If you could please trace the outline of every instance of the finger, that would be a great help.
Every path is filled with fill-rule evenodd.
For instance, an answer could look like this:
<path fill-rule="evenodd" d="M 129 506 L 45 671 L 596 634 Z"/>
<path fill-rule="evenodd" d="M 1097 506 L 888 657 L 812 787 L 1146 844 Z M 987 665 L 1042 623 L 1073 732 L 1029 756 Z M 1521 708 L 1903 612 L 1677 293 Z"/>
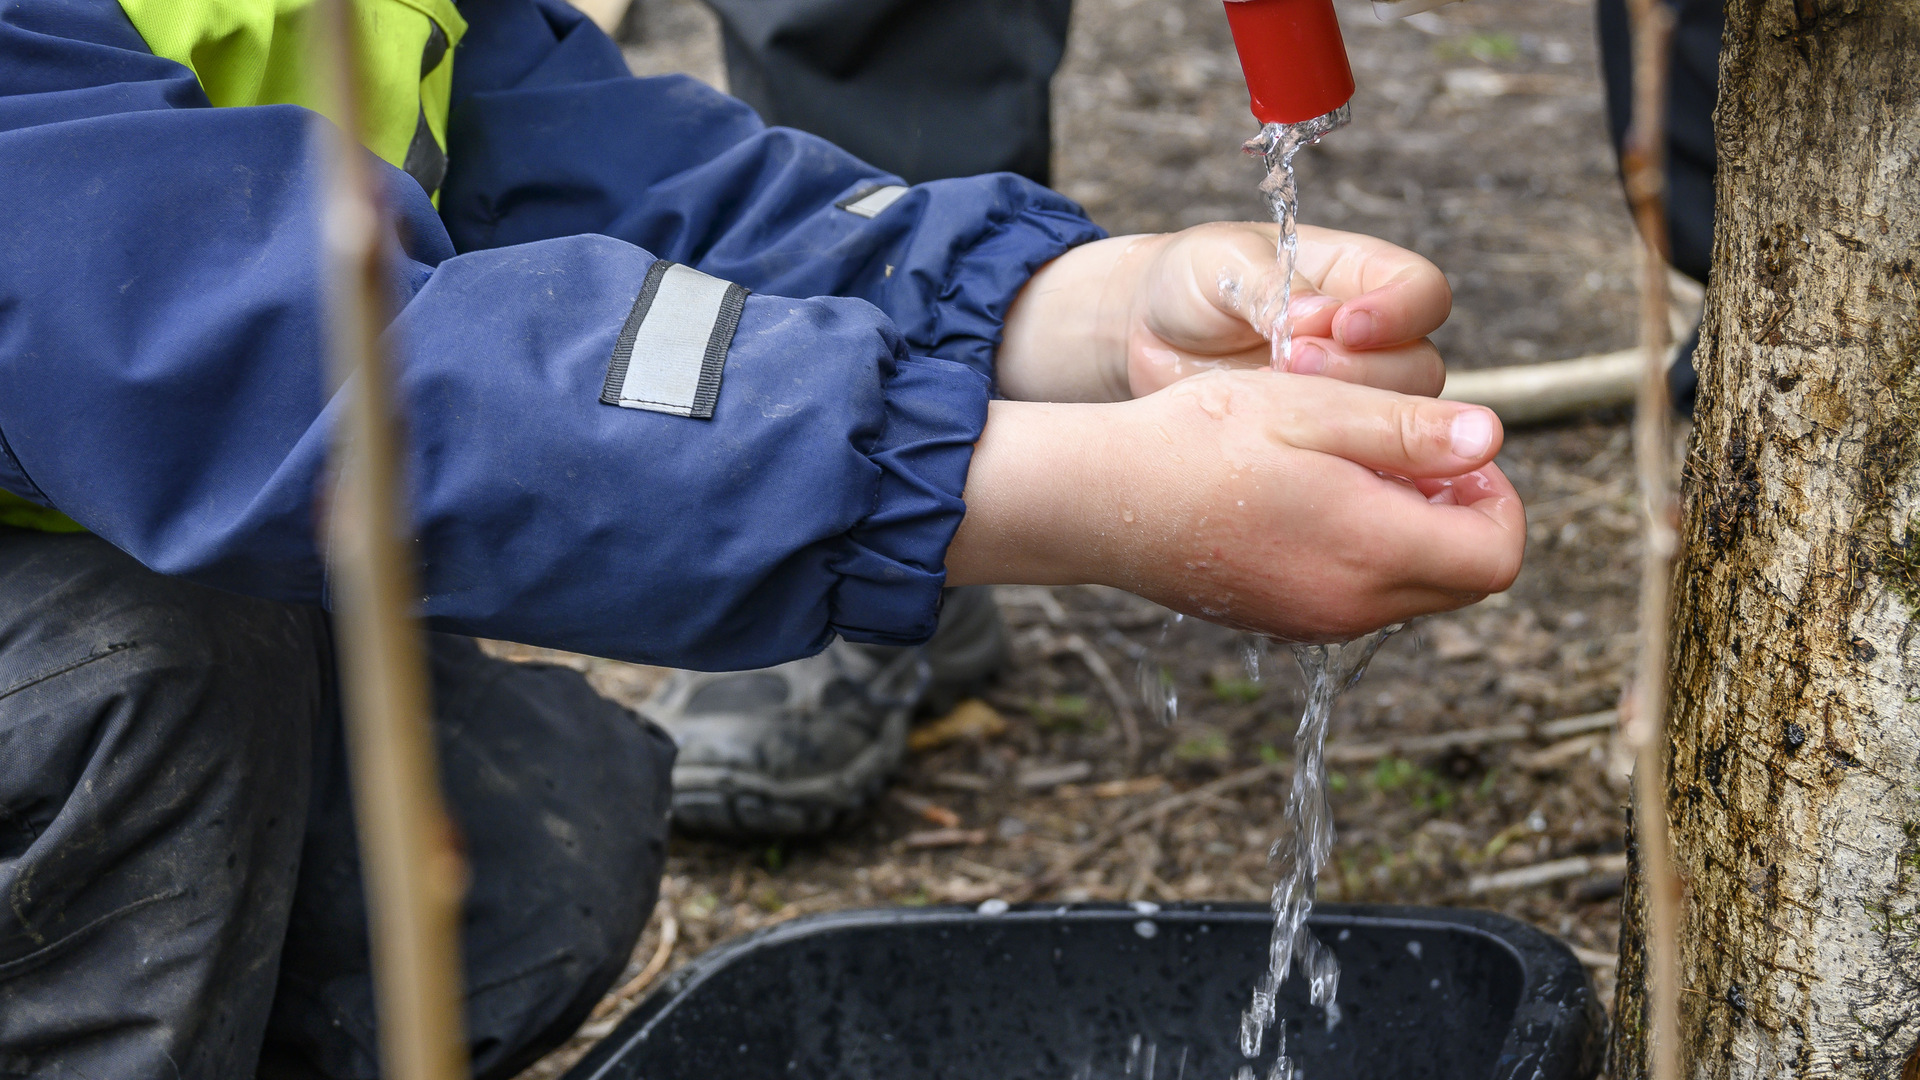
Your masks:
<path fill-rule="evenodd" d="M 1489 463 L 1498 451 L 1504 434 L 1497 416 L 1484 407 L 1343 384 L 1334 380 L 1281 375 L 1272 377 L 1267 390 L 1247 379 L 1247 392 L 1256 404 L 1271 409 L 1275 434 L 1293 446 L 1344 458 L 1367 468 L 1412 478 L 1461 476 Z"/>
<path fill-rule="evenodd" d="M 1436 348 L 1425 339 L 1406 345 L 1376 350 L 1352 350 L 1328 338 L 1299 336 L 1297 331 L 1285 369 L 1293 374 L 1317 375 L 1406 394 L 1430 397 L 1437 396 L 1445 385 L 1445 366 Z"/>
<path fill-rule="evenodd" d="M 1381 515 L 1381 528 L 1388 533 L 1406 584 L 1418 589 L 1477 596 L 1505 590 L 1517 576 L 1524 556 L 1526 527 L 1522 503 L 1511 484 L 1497 466 L 1488 464 L 1467 474 L 1441 480 L 1416 482 L 1420 487 L 1446 493 L 1453 501 L 1429 501 Z"/>
<path fill-rule="evenodd" d="M 1331 334 L 1353 349 L 1407 343 L 1432 333 L 1445 321 L 1451 307 L 1451 289 L 1441 271 L 1423 256 L 1373 237 L 1302 225 L 1297 273 L 1316 291 L 1343 301 L 1333 320 Z"/>

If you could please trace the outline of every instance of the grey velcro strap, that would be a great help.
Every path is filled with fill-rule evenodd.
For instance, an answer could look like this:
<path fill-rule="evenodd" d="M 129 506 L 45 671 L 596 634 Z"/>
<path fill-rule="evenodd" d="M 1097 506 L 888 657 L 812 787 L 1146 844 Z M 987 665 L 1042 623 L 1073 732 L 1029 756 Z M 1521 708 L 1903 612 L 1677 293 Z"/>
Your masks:
<path fill-rule="evenodd" d="M 742 286 L 710 276 L 685 265 L 661 260 L 653 265 L 616 341 L 601 399 L 606 404 L 708 420 L 713 415 L 727 354 L 741 317 L 747 292 Z"/>
<path fill-rule="evenodd" d="M 837 202 L 836 206 L 856 215 L 872 219 L 892 205 L 909 191 L 908 187 L 900 185 L 885 185 L 865 188 Z"/>

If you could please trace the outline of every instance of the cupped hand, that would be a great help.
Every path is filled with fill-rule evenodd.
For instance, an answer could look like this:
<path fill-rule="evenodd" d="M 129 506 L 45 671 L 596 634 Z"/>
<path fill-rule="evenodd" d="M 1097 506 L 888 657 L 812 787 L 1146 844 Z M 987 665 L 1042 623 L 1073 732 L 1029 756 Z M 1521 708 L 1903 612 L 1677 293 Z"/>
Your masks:
<path fill-rule="evenodd" d="M 1290 373 L 1324 375 L 1344 381 L 1426 396 L 1438 395 L 1445 381 L 1444 363 L 1426 336 L 1443 324 L 1450 310 L 1451 292 L 1443 274 L 1426 258 L 1373 237 L 1306 226 L 1300 227 L 1297 265 L 1289 310 L 1294 332 L 1291 355 L 1275 366 L 1271 341 L 1279 318 L 1283 276 L 1275 255 L 1279 227 L 1270 224 L 1224 223 L 1200 226 L 1165 236 L 1159 250 L 1141 271 L 1127 341 L 1127 376 L 1133 396 L 1145 395 L 1201 370 L 1274 366 Z"/>
<path fill-rule="evenodd" d="M 1265 372 L 1211 371 L 1133 402 L 1109 405 L 1051 405 L 996 401 L 965 491 L 969 509 L 947 557 L 950 582 L 1097 583 L 1116 586 L 1212 621 L 1290 640 L 1338 640 L 1414 616 L 1464 606 L 1512 584 L 1526 543 L 1524 515 L 1515 491 L 1491 460 L 1502 442 L 1498 419 L 1482 408 L 1322 379 Z"/>
<path fill-rule="evenodd" d="M 1143 396 L 1203 370 L 1268 367 L 1280 283 L 1277 225 L 1221 222 L 1170 234 L 1119 237 L 1076 248 L 1040 269 L 1007 316 L 997 372 L 1002 391 L 1010 398 L 1037 401 L 1116 401 Z M 1451 294 L 1443 274 L 1423 257 L 1375 238 L 1302 225 L 1292 304 L 1295 344 L 1287 370 L 1415 394 L 1436 395 L 1444 382 L 1444 365 L 1426 336 L 1442 324 L 1450 311 Z"/>

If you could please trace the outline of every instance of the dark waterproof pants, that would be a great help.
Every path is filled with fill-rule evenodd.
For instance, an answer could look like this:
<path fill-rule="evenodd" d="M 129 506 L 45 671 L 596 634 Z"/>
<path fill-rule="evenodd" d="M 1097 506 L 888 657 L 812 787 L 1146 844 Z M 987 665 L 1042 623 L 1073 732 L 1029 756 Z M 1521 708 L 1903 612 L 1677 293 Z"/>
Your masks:
<path fill-rule="evenodd" d="M 767 122 L 811 131 L 911 183 L 1009 170 L 1047 184 L 1051 149 L 1050 82 L 1066 46 L 1071 0 L 706 0 L 721 17 L 730 92 L 753 106 Z"/>
<path fill-rule="evenodd" d="M 92 536 L 54 536 L 0 528 L 0 1077 L 225 1080 L 258 1076 L 373 1078 L 376 1061 L 365 917 L 325 614 L 310 608 L 244 598 L 154 574 Z M 485 657 L 470 640 L 435 635 L 431 659 L 443 784 L 465 840 L 472 878 L 463 924 L 468 1024 L 476 1075 L 507 1078 L 568 1036 L 621 971 L 656 898 L 664 852 L 672 747 L 665 735 L 594 693 L 574 671 L 511 665 Z"/>

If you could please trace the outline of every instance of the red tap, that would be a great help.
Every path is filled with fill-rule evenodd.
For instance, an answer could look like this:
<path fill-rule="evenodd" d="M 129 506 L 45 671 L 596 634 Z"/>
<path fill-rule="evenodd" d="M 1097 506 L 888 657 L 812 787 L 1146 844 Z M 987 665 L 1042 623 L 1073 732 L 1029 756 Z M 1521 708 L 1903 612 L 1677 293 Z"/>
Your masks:
<path fill-rule="evenodd" d="M 1251 99 L 1251 112 L 1262 123 L 1297 123 L 1329 113 L 1349 101 L 1356 88 L 1331 0 L 1224 0 L 1226 12 Z"/>

